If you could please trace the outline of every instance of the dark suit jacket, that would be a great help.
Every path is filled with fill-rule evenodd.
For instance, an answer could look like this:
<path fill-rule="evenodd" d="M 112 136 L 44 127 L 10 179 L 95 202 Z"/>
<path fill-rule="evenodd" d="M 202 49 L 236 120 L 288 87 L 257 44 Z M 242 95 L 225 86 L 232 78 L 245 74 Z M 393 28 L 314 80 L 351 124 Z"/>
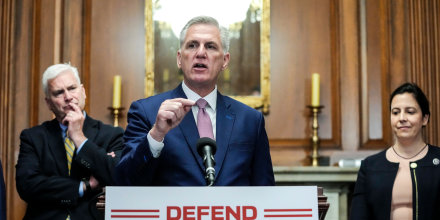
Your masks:
<path fill-rule="evenodd" d="M 16 168 L 16 180 L 17 190 L 22 199 L 28 203 L 24 219 L 65 219 L 69 213 L 72 220 L 79 220 L 94 219 L 92 214 L 89 210 L 89 201 L 100 192 L 87 193 L 80 199 L 79 194 L 79 185 L 82 178 L 87 178 L 91 175 L 97 178 L 101 186 L 113 184 L 113 169 L 119 160 L 123 144 L 123 129 L 110 126 L 86 116 L 83 129 L 85 135 L 88 139 L 79 153 L 74 155 L 72 164 L 70 177 L 68 173 L 66 154 L 61 129 L 57 120 L 48 121 L 38 126 L 23 130 L 20 137 L 21 142 L 19 156 Z M 113 151 L 117 155 L 114 158 L 106 154 Z M 96 212 L 96 206 L 92 206 Z"/>
<path fill-rule="evenodd" d="M 394 182 L 398 169 L 399 164 L 390 162 L 386 158 L 386 149 L 384 151 L 366 158 L 362 163 L 359 171 L 354 193 L 353 195 L 350 220 L 390 220 L 392 192 Z M 440 165 L 438 162 L 440 158 L 440 149 L 435 146 L 430 146 L 426 156 L 418 161 L 414 161 L 418 166 L 414 169 L 410 167 L 411 171 L 413 198 L 413 219 L 416 219 L 416 212 L 418 215 L 418 220 L 427 220 L 440 219 Z"/>
<path fill-rule="evenodd" d="M 133 102 L 128 113 L 128 125 L 124 134 L 125 145 L 121 160 L 116 169 L 117 183 L 121 185 L 156 186 L 202 186 L 206 185 L 204 177 L 204 165 L 201 157 L 197 154 L 196 144 L 199 136 L 193 114 L 189 112 L 177 127 L 169 131 L 164 140 L 164 148 L 158 158 L 153 158 L 148 142 L 147 134 L 154 124 L 159 107 L 164 100 L 181 97 L 186 98 L 180 84 L 176 89 L 151 97 Z M 239 102 L 218 93 L 216 115 L 216 135 L 217 151 L 215 155 L 215 161 L 216 179 L 214 185 L 222 186 L 274 185 L 274 178 L 267 136 L 264 125 L 264 119 L 261 113 Z"/>

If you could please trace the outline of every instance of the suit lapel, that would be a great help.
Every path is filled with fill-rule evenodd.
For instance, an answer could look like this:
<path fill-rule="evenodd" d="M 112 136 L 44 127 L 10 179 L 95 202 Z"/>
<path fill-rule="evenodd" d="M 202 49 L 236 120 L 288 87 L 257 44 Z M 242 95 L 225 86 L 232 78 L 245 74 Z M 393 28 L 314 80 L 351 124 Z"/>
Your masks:
<path fill-rule="evenodd" d="M 216 122 L 216 138 L 217 150 L 215 155 L 215 159 L 216 163 L 215 168 L 217 174 L 219 173 L 228 150 L 229 145 L 229 141 L 234 123 L 235 119 L 235 114 L 229 110 L 230 104 L 226 103 L 223 97 L 220 93 L 217 93 L 217 99 Z M 187 144 L 198 163 L 200 168 L 203 172 L 204 168 L 205 170 L 202 158 L 198 155 L 197 148 L 196 144 L 198 139 L 200 138 L 198 132 L 197 128 L 192 111 L 187 114 L 179 125 L 181 131 L 186 140 Z M 174 91 L 172 98 L 182 97 L 187 98 L 183 91 L 183 90 L 180 84 Z"/>
<path fill-rule="evenodd" d="M 199 135 L 193 114 L 192 109 L 191 111 L 187 113 L 179 125 L 179 128 L 185 138 L 187 145 L 190 149 L 201 170 L 203 171 L 204 167 L 202 158 L 198 155 L 197 148 L 196 143 L 197 145 L 197 140 L 200 138 Z M 173 97 L 171 98 L 187 98 L 184 92 L 183 91 L 181 83 L 174 91 L 173 93 Z"/>
<path fill-rule="evenodd" d="M 229 110 L 230 104 L 226 103 L 222 95 L 218 92 L 217 101 L 216 124 L 216 137 L 217 151 L 214 157 L 216 162 L 215 169 L 217 174 L 219 173 L 228 150 L 229 145 L 229 141 L 232 131 L 235 119 L 235 114 Z"/>
<path fill-rule="evenodd" d="M 197 161 L 201 169 L 204 170 L 204 167 L 202 157 L 198 155 L 197 148 L 196 144 L 199 138 L 199 136 L 196 124 L 193 115 L 192 111 L 188 113 L 187 114 L 179 125 L 179 127 L 184 136 L 187 143 L 187 145 L 191 150 L 192 153 L 194 157 Z"/>
<path fill-rule="evenodd" d="M 48 136 L 49 148 L 52 154 L 56 164 L 56 167 L 61 175 L 66 176 L 68 176 L 67 160 L 65 146 L 64 148 L 64 143 L 62 135 L 62 132 L 58 122 L 56 118 L 48 123 L 46 128 L 47 130 Z"/>
<path fill-rule="evenodd" d="M 98 129 L 96 128 L 97 124 L 97 121 L 93 119 L 87 115 L 86 116 L 84 123 L 83 130 L 84 134 L 87 138 L 91 140 L 95 140 L 96 136 L 98 132 Z"/>

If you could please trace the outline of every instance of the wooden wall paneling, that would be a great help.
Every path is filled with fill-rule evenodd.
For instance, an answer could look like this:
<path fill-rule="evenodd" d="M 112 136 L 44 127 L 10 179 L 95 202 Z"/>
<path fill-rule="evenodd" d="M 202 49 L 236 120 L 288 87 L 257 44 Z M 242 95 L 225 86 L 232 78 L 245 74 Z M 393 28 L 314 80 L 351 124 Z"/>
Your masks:
<path fill-rule="evenodd" d="M 23 129 L 36 125 L 44 121 L 52 118 L 52 113 L 48 110 L 44 100 L 44 95 L 41 85 L 41 74 L 46 68 L 54 62 L 56 52 L 55 41 L 56 5 L 60 1 L 42 0 L 37 0 L 33 1 L 15 1 L 14 8 L 10 9 L 14 11 L 13 36 L 13 53 L 10 54 L 12 66 L 11 71 L 14 75 L 14 89 L 12 109 L 19 110 L 14 112 L 13 117 L 14 122 L 13 129 L 13 134 L 9 134 L 12 140 L 11 149 L 13 155 L 8 161 L 7 177 L 8 199 L 8 219 L 21 219 L 24 214 L 25 204 L 20 198 L 15 188 L 15 166 L 19 150 L 19 135 Z"/>
<path fill-rule="evenodd" d="M 11 9 L 13 15 L 11 27 L 12 31 L 11 36 L 12 45 L 10 57 L 11 66 L 10 73 L 13 78 L 13 92 L 11 101 L 9 104 L 11 111 L 12 125 L 12 130 L 8 137 L 11 142 L 7 146 L 9 152 L 6 164 L 4 167 L 6 176 L 7 202 L 7 219 L 22 219 L 26 205 L 21 199 L 16 191 L 15 182 L 15 165 L 18 157 L 19 147 L 19 134 L 25 128 L 29 127 L 32 122 L 30 112 L 30 100 L 32 99 L 31 92 L 31 86 L 30 74 L 33 70 L 32 63 L 33 51 L 33 33 L 34 7 L 37 2 L 35 1 L 17 0 L 19 1 L 13 1 L 13 5 Z M 33 118 L 36 118 L 34 114 Z"/>
<path fill-rule="evenodd" d="M 302 147 L 304 143 L 308 143 L 309 112 L 306 107 L 310 102 L 310 76 L 312 72 L 319 72 L 321 76 L 321 103 L 326 106 L 320 119 L 328 122 L 321 124 L 321 134 L 328 139 L 332 138 L 331 125 L 332 127 L 331 114 L 332 106 L 331 95 L 335 95 L 331 92 L 332 80 L 332 70 L 331 43 L 332 39 L 330 19 L 331 15 L 330 2 L 316 1 L 272 1 L 271 10 L 277 11 L 271 14 L 271 29 L 272 61 L 271 76 L 274 87 L 271 92 L 272 98 L 271 114 L 267 116 L 269 135 L 274 146 L 279 144 L 291 146 Z M 294 100 L 285 100 L 291 98 Z"/>
<path fill-rule="evenodd" d="M 47 68 L 48 66 L 52 65 L 60 59 L 56 55 L 61 53 L 59 51 L 61 46 L 54 44 L 60 42 L 56 37 L 61 27 L 60 25 L 56 26 L 60 17 L 57 17 L 57 14 L 60 14 L 61 7 L 59 6 L 61 0 L 54 1 L 52 0 L 37 0 L 34 9 L 35 17 L 34 21 L 33 42 L 33 47 L 34 51 L 32 53 L 33 58 L 32 69 L 32 88 L 31 92 L 33 97 L 31 102 L 38 102 L 31 106 L 31 112 L 35 112 L 38 108 L 38 118 L 35 124 L 35 120 L 31 120 L 31 126 L 34 126 L 48 120 L 50 120 L 54 117 L 52 113 L 48 108 L 44 99 L 45 95 L 42 88 L 41 78 L 43 73 Z"/>
<path fill-rule="evenodd" d="M 327 1 L 272 1 L 271 3 L 271 82 L 272 86 L 271 95 L 271 112 L 266 118 L 268 134 L 273 155 L 275 161 L 301 161 L 309 153 L 311 144 L 310 138 L 311 132 L 311 126 L 310 111 L 306 106 L 310 104 L 310 77 L 312 72 L 318 72 L 321 76 L 321 102 L 325 107 L 319 117 L 320 127 L 319 132 L 323 148 L 339 148 L 341 143 L 340 93 L 339 79 L 340 75 L 339 20 L 339 2 L 331 0 Z"/>
<path fill-rule="evenodd" d="M 341 59 L 340 46 L 341 39 L 340 30 L 340 2 L 337 0 L 330 0 L 330 31 L 331 37 L 330 43 L 331 51 L 330 49 L 331 67 L 331 98 L 331 105 L 332 109 L 331 114 L 331 130 L 332 134 L 330 139 L 324 139 L 321 143 L 321 147 L 330 147 L 334 148 L 341 149 L 341 108 L 340 79 L 341 75 L 340 70 Z"/>
<path fill-rule="evenodd" d="M 341 42 L 340 46 L 341 50 L 341 75 L 340 79 L 341 91 L 341 113 L 342 117 L 341 121 L 342 139 L 342 146 L 344 150 L 355 151 L 360 145 L 360 113 L 359 115 L 360 105 L 356 104 L 360 101 L 359 91 L 360 63 L 360 46 L 359 41 L 360 37 L 359 30 L 359 0 L 340 0 L 340 14 L 339 14 L 341 23 L 340 28 L 341 38 Z"/>
<path fill-rule="evenodd" d="M 82 83 L 86 92 L 86 97 L 89 97 L 90 91 L 90 36 L 91 32 L 90 28 L 91 18 L 91 4 L 90 0 L 72 0 L 68 1 L 64 1 L 63 10 L 61 21 L 62 25 L 60 29 L 61 35 L 61 54 L 59 62 L 64 63 L 70 62 L 73 65 L 78 68 Z M 89 113 L 90 102 L 86 101 L 85 111 Z"/>
<path fill-rule="evenodd" d="M 426 137 L 428 142 L 437 146 L 440 142 L 439 134 L 440 124 L 439 116 L 440 112 L 440 107 L 437 106 L 440 101 L 440 91 L 439 87 L 440 83 L 440 45 L 439 47 L 440 38 L 439 34 L 440 30 L 440 1 L 436 0 L 430 1 L 418 1 L 410 0 L 408 4 L 409 6 L 409 19 L 410 62 L 411 66 L 408 80 L 417 83 L 425 93 L 430 101 L 431 115 L 430 122 L 427 127 L 426 132 Z"/>
<path fill-rule="evenodd" d="M 41 17 L 41 0 L 35 0 L 32 9 L 32 33 L 31 37 L 32 41 L 31 49 L 32 47 L 31 56 L 31 61 L 30 84 L 30 97 L 29 102 L 30 122 L 29 126 L 33 126 L 38 124 L 38 120 L 40 111 L 36 111 L 40 105 L 39 92 L 38 94 L 39 88 L 39 79 L 40 65 L 39 67 L 40 60 L 40 56 L 38 56 L 40 52 L 40 47 Z"/>
<path fill-rule="evenodd" d="M 3 171 L 3 176 L 6 186 L 6 203 L 7 219 L 19 219 L 21 213 L 16 213 L 13 208 L 23 206 L 23 205 L 15 190 L 15 151 L 16 147 L 14 145 L 14 127 L 18 122 L 14 120 L 14 108 L 12 108 L 15 102 L 14 92 L 15 86 L 14 84 L 18 74 L 13 71 L 14 67 L 13 63 L 14 61 L 13 57 L 18 54 L 15 53 L 14 48 L 16 39 L 15 37 L 16 31 L 14 27 L 16 20 L 16 15 L 14 12 L 16 6 L 19 2 L 11 0 L 6 0 L 0 2 L 0 22 L 1 26 L 0 39 L 0 148 L 0 155 Z M 25 112 L 21 117 L 25 118 L 26 114 Z M 22 98 L 26 98 L 25 94 Z"/>
<path fill-rule="evenodd" d="M 18 136 L 23 128 L 29 127 L 30 121 L 29 107 L 30 93 L 30 80 L 29 74 L 31 71 L 32 55 L 32 37 L 33 9 L 34 1 L 12 1 L 11 11 L 13 16 L 9 27 L 11 31 L 11 52 L 4 55 L 10 58 L 10 69 L 7 70 L 12 77 L 11 82 L 13 92 L 10 96 L 11 98 L 8 105 L 11 112 L 10 114 L 12 122 L 10 132 L 7 138 L 9 144 L 1 146 L 8 149 L 7 157 L 4 163 L 5 178 L 7 193 L 7 219 L 22 219 L 24 212 L 25 204 L 20 198 L 15 187 L 15 165 L 17 160 L 19 148 L 19 140 Z"/>
<path fill-rule="evenodd" d="M 111 0 L 107 1 L 91 1 L 92 15 L 90 43 L 90 85 L 94 85 L 90 89 L 88 100 L 90 107 L 90 114 L 95 118 L 101 120 L 106 123 L 113 124 L 113 118 L 108 109 L 112 104 L 112 100 L 113 76 L 119 74 L 122 78 L 122 95 L 121 106 L 125 108 L 122 112 L 122 117 L 119 122 L 121 127 L 126 127 L 126 115 L 131 102 L 144 97 L 144 88 L 145 68 L 144 64 L 145 50 L 144 7 L 145 3 L 144 0 L 126 1 Z"/>
<path fill-rule="evenodd" d="M 60 31 L 62 34 L 62 44 L 61 42 L 62 49 L 61 53 L 60 62 L 64 63 L 69 62 L 73 65 L 77 67 L 79 71 L 83 69 L 82 66 L 83 45 L 84 31 L 83 22 L 85 15 L 84 0 L 70 0 L 64 2 L 63 9 L 63 16 L 61 21 L 62 25 Z M 83 74 L 81 71 L 81 77 Z"/>
<path fill-rule="evenodd" d="M 386 1 L 374 0 L 361 0 L 359 5 L 360 13 L 361 55 L 360 88 L 361 100 L 360 104 L 361 132 L 361 149 L 379 149 L 389 145 L 391 141 L 389 121 L 388 99 L 389 93 L 389 80 L 388 76 L 389 66 L 389 57 L 388 24 L 389 6 Z"/>
<path fill-rule="evenodd" d="M 434 50 L 432 59 L 433 61 L 433 72 L 431 73 L 434 77 L 431 83 L 433 87 L 432 86 L 431 94 L 434 94 L 430 97 L 432 105 L 436 107 L 432 109 L 433 115 L 432 113 L 433 117 L 431 122 L 435 125 L 435 129 L 433 129 L 430 137 L 432 141 L 431 143 L 438 145 L 440 144 L 440 138 L 438 134 L 440 133 L 440 106 L 439 108 L 440 102 L 440 68 L 440 1 L 437 0 L 433 2 L 431 6 L 432 10 L 432 25 L 431 25 L 433 29 L 432 34 L 432 40 L 433 44 L 432 49 Z"/>
<path fill-rule="evenodd" d="M 390 41 L 389 48 L 389 60 L 390 92 L 391 92 L 400 85 L 407 80 L 407 76 L 409 71 L 409 50 L 408 25 L 408 1 L 395 0 L 391 0 L 389 5 L 390 5 L 389 25 L 390 27 L 389 37 Z"/>
<path fill-rule="evenodd" d="M 81 70 L 82 74 L 82 82 L 84 87 L 86 91 L 86 97 L 90 97 L 90 88 L 91 90 L 90 82 L 90 73 L 91 39 L 91 33 L 92 11 L 92 0 L 83 0 L 83 20 L 82 27 L 83 27 L 82 31 L 83 35 L 82 42 L 82 53 L 81 60 L 82 66 Z M 86 112 L 90 112 L 90 102 L 86 100 L 86 104 L 85 108 Z"/>
<path fill-rule="evenodd" d="M 392 135 L 390 117 L 389 97 L 391 93 L 390 88 L 390 46 L 393 42 L 390 42 L 390 34 L 391 30 L 390 21 L 390 1 L 380 1 L 380 7 L 381 19 L 380 24 L 382 35 L 380 40 L 381 52 L 380 54 L 381 58 L 381 78 L 381 100 L 382 106 L 381 111 L 383 123 L 382 121 L 382 140 L 378 143 L 380 144 L 379 148 L 385 148 L 391 145 L 393 141 L 392 139 Z"/>

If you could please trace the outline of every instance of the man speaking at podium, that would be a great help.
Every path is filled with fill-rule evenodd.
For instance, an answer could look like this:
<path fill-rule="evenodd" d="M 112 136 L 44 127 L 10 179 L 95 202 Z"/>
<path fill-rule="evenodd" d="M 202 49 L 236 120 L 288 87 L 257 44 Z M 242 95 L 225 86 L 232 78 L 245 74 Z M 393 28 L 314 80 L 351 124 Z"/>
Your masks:
<path fill-rule="evenodd" d="M 264 126 L 264 117 L 260 112 L 226 96 L 221 95 L 217 90 L 217 80 L 220 72 L 227 68 L 230 59 L 228 30 L 220 26 L 214 18 L 203 16 L 192 18 L 185 26 L 180 33 L 180 48 L 177 52 L 177 65 L 183 71 L 184 81 L 174 90 L 133 102 L 127 116 L 128 124 L 124 135 L 125 145 L 120 163 L 116 167 L 116 182 L 120 185 L 143 186 L 205 186 L 205 168 L 202 157 L 197 152 L 197 143 L 200 137 L 208 137 L 214 139 L 216 143 L 214 186 L 259 186 L 274 185 L 274 178 L 267 135 Z"/>

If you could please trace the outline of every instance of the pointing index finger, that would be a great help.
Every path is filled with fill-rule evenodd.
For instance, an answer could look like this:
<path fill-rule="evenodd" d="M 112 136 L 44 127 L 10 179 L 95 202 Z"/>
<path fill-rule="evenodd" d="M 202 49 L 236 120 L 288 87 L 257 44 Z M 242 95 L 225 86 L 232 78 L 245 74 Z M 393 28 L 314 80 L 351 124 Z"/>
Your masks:
<path fill-rule="evenodd" d="M 190 107 L 196 104 L 195 103 L 195 102 L 191 100 L 182 98 L 179 98 L 175 100 L 181 103 L 186 107 L 188 106 Z"/>
<path fill-rule="evenodd" d="M 179 98 L 175 100 L 179 102 L 183 105 L 183 108 L 185 112 L 188 112 L 192 109 L 190 108 L 195 105 L 195 102 L 191 100 L 182 98 Z"/>

